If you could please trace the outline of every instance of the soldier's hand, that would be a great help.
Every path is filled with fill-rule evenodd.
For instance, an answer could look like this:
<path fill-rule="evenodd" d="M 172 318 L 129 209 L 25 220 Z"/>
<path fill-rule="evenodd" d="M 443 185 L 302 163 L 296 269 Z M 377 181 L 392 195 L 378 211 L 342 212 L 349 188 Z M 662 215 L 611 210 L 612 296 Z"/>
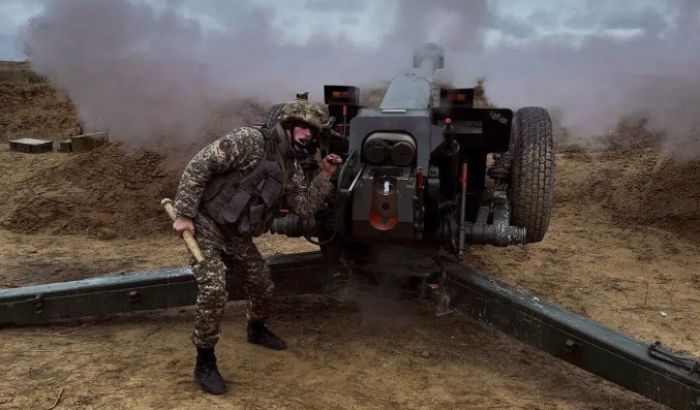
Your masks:
<path fill-rule="evenodd" d="M 321 161 L 319 165 L 321 170 L 321 173 L 323 177 L 329 180 L 340 164 L 342 164 L 342 158 L 335 154 L 329 154 Z"/>
<path fill-rule="evenodd" d="M 195 232 L 194 225 L 192 219 L 184 216 L 178 216 L 173 223 L 173 229 L 180 237 L 185 230 L 189 231 L 193 236 Z"/>

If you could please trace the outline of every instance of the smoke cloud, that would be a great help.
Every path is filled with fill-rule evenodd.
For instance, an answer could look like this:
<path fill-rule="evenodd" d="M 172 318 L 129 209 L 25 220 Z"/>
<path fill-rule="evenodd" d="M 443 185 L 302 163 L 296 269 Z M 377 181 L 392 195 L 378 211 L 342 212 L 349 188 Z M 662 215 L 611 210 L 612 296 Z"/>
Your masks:
<path fill-rule="evenodd" d="M 269 103 L 290 100 L 299 90 L 313 90 L 312 96 L 319 97 L 322 83 L 377 83 L 410 64 L 412 50 L 428 38 L 455 43 L 457 49 L 465 51 L 479 46 L 478 25 L 474 24 L 486 13 L 485 2 L 474 2 L 473 12 L 463 16 L 455 12 L 464 8 L 459 1 L 448 2 L 436 8 L 417 0 L 413 0 L 396 10 L 399 23 L 373 46 L 359 46 L 344 34 L 330 35 L 314 31 L 304 44 L 291 43 L 276 24 L 274 11 L 249 3 L 231 6 L 245 14 L 231 17 L 234 23 L 227 27 L 205 30 L 196 20 L 186 17 L 171 2 L 159 11 L 145 3 L 133 3 L 126 0 L 57 0 L 49 3 L 43 13 L 33 18 L 24 31 L 24 41 L 32 67 L 67 92 L 75 103 L 81 119 L 89 128 L 108 129 L 118 138 L 134 141 L 146 140 L 156 135 L 167 135 L 176 138 L 192 138 L 198 136 L 212 104 L 233 99 L 253 98 Z M 440 31 L 429 23 L 433 17 L 448 19 Z M 334 1 L 316 2 L 315 6 L 333 9 Z M 450 35 L 455 32 L 470 40 L 455 42 Z M 306 26 L 308 22 L 298 21 L 298 26 Z M 420 22 L 418 30 L 410 22 Z"/>
<path fill-rule="evenodd" d="M 231 7 L 244 13 L 230 27 L 206 30 L 195 20 L 184 16 L 171 4 L 159 11 L 145 3 L 133 3 L 126 0 L 57 0 L 49 3 L 43 13 L 33 18 L 25 29 L 24 40 L 32 67 L 66 90 L 76 105 L 81 119 L 90 129 L 108 129 L 119 138 L 132 141 L 144 141 L 156 135 L 168 135 L 177 138 L 195 138 L 204 124 L 209 109 L 215 102 L 253 97 L 266 102 L 288 101 L 298 91 L 308 89 L 318 92 L 324 83 L 376 83 L 409 64 L 412 50 L 426 38 L 433 36 L 441 40 L 450 41 L 447 31 L 435 30 L 430 23 L 430 16 L 451 15 L 464 8 L 458 1 L 446 2 L 444 6 L 434 8 L 415 0 L 411 6 L 398 8 L 398 22 L 420 21 L 421 30 L 412 30 L 409 24 L 399 24 L 373 47 L 358 46 L 342 33 L 330 37 L 321 32 L 313 32 L 304 45 L 291 43 L 274 23 L 275 11 L 243 2 Z M 474 33 L 461 33 L 472 41 L 460 42 L 462 50 L 479 45 L 476 27 Z M 469 13 L 476 20 L 486 12 L 485 2 L 475 2 L 475 13 Z M 475 27 L 450 17 L 445 29 L 452 27 Z M 325 2 L 325 7 L 333 9 L 334 2 Z M 299 20 L 300 27 L 307 23 Z"/>
<path fill-rule="evenodd" d="M 32 67 L 66 90 L 76 104 L 81 119 L 90 128 L 106 128 L 119 138 L 142 142 L 157 134 L 192 140 L 198 136 L 213 103 L 250 97 L 268 104 L 290 99 L 297 91 L 308 90 L 318 100 L 323 83 L 343 83 L 364 86 L 382 83 L 410 64 L 413 49 L 430 40 L 446 48 L 446 68 L 442 76 L 460 86 L 472 86 L 478 78 L 487 78 L 487 91 L 492 102 L 512 109 L 529 105 L 541 105 L 561 113 L 561 122 L 580 138 L 607 133 L 623 118 L 636 115 L 647 116 L 650 126 L 665 131 L 674 142 L 697 138 L 700 86 L 700 18 L 700 4 L 691 0 L 670 0 L 661 8 L 619 12 L 601 12 L 599 1 L 567 17 L 564 22 L 570 31 L 555 30 L 553 10 L 536 10 L 525 17 L 510 15 L 494 2 L 450 0 L 439 1 L 405 0 L 393 3 L 361 1 L 308 0 L 303 7 L 307 15 L 319 19 L 342 13 L 341 30 L 328 30 L 328 26 L 302 19 L 302 14 L 278 15 L 273 9 L 244 0 L 231 5 L 213 1 L 187 7 L 214 7 L 218 20 L 206 24 L 187 12 L 183 2 L 167 1 L 157 7 L 150 3 L 122 0 L 54 0 L 25 27 L 24 41 Z M 360 41 L 352 35 L 361 18 L 378 30 L 374 42 Z M 287 32 L 297 29 L 308 32 L 303 42 L 290 40 Z M 700 155 L 700 143 L 693 151 Z"/>
<path fill-rule="evenodd" d="M 559 34 L 501 44 L 477 54 L 461 56 L 454 66 L 466 68 L 461 77 L 464 81 L 482 75 L 488 79 L 486 90 L 492 100 L 515 108 L 528 105 L 540 105 L 562 114 L 561 122 L 584 144 L 593 136 L 603 135 L 612 131 L 620 120 L 632 117 L 647 118 L 651 129 L 665 132 L 669 149 L 681 148 L 686 155 L 700 156 L 700 54 L 690 50 L 700 49 L 700 2 L 680 0 L 665 2 L 666 10 L 644 9 L 636 12 L 624 10 L 601 19 L 606 13 L 599 2 L 591 2 L 585 10 L 571 16 L 567 22 L 573 29 L 596 29 L 582 38 L 569 34 Z M 529 16 L 533 20 L 543 22 L 553 19 L 549 11 L 540 10 Z"/>

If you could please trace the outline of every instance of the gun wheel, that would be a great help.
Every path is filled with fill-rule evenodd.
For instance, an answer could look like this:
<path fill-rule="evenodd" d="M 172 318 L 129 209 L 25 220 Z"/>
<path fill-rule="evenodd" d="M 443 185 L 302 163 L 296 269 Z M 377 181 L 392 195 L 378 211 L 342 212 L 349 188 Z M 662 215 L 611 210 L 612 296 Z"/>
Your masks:
<path fill-rule="evenodd" d="M 547 111 L 539 107 L 525 107 L 517 111 L 511 141 L 511 150 L 513 157 L 512 166 L 511 195 L 511 213 L 514 225 L 525 227 L 527 232 L 527 242 L 531 243 L 541 241 L 547 232 L 553 207 L 554 197 L 554 171 L 555 165 L 551 119 Z"/>

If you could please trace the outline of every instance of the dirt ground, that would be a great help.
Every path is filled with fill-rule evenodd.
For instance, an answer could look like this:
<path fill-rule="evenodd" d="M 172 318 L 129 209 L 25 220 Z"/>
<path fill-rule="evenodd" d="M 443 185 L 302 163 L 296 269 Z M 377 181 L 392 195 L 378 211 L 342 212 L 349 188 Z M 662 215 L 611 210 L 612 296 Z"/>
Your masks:
<path fill-rule="evenodd" d="M 49 326 L 0 329 L 0 360 L 5 369 L 0 375 L 0 409 L 281 408 L 400 408 L 649 409 L 661 406 L 523 345 L 458 314 L 436 318 L 428 305 L 414 301 L 391 301 L 364 296 L 340 300 L 324 297 L 279 299 L 272 327 L 288 340 L 290 350 L 272 353 L 244 342 L 245 304 L 229 303 L 217 354 L 232 392 L 222 397 L 203 396 L 191 378 L 195 352 L 189 340 L 192 323 L 191 308 L 111 317 Z M 569 152 L 557 155 L 557 207 L 547 236 L 542 243 L 514 248 L 473 247 L 464 262 L 496 277 L 645 341 L 659 340 L 680 350 L 700 357 L 700 270 L 700 163 L 667 159 L 647 149 L 594 153 Z M 6 144 L 0 147 L 0 288 L 68 280 L 184 265 L 187 257 L 183 244 L 168 233 L 168 224 L 158 206 L 160 198 L 171 195 L 177 183 L 179 170 L 165 164 L 162 155 L 140 152 L 128 153 L 115 144 L 84 154 L 53 153 L 34 155 L 9 152 Z M 267 235 L 256 241 L 263 254 L 286 253 L 315 248 L 306 242 Z M 17 136 L 18 125 L 8 129 L 0 120 L 0 138 Z M 60 123 L 71 119 L 45 117 L 48 129 L 62 129 Z M 19 125 L 24 107 L 13 117 L 3 105 L 2 115 Z"/>

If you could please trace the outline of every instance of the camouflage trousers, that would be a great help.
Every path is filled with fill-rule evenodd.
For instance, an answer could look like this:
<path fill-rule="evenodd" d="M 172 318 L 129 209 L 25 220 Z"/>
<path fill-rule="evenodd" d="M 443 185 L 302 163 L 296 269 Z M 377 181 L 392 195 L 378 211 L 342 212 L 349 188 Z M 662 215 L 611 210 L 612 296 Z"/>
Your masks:
<path fill-rule="evenodd" d="M 251 237 L 227 237 L 212 220 L 203 215 L 199 215 L 194 219 L 195 227 L 195 236 L 205 258 L 202 263 L 197 263 L 192 257 L 191 262 L 193 272 L 197 282 L 198 290 L 195 308 L 195 327 L 191 338 L 197 347 L 213 348 L 219 339 L 221 322 L 228 297 L 226 280 L 227 274 L 240 282 L 249 298 L 249 304 L 247 316 L 249 320 L 264 320 L 270 315 L 271 303 L 274 287 L 269 268 L 253 243 Z"/>

